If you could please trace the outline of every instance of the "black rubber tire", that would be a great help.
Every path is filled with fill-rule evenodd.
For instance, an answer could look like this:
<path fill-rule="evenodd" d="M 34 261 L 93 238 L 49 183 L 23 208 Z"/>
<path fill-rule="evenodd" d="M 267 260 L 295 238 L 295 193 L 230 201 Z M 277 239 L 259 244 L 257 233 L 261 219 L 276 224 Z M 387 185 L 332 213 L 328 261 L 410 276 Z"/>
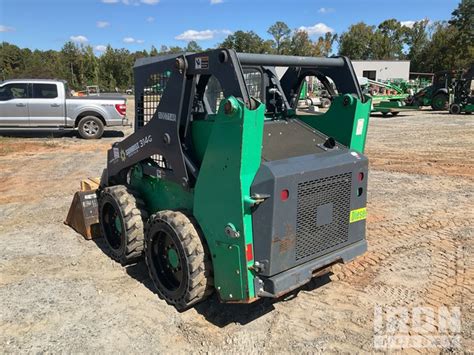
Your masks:
<path fill-rule="evenodd" d="M 381 112 L 384 117 L 387 117 L 389 113 L 390 112 Z"/>
<path fill-rule="evenodd" d="M 146 226 L 145 241 L 145 260 L 152 280 L 157 290 L 158 295 L 168 303 L 174 306 L 178 311 L 182 311 L 203 300 L 213 292 L 212 264 L 209 257 L 209 253 L 202 236 L 197 221 L 181 212 L 168 210 L 159 212 L 151 216 Z M 170 287 L 166 277 L 171 271 L 162 269 L 158 255 L 160 242 L 164 238 L 171 240 L 176 248 L 176 252 L 180 262 L 177 267 L 181 272 L 181 279 L 176 287 Z"/>
<path fill-rule="evenodd" d="M 432 109 L 436 111 L 447 110 L 448 108 L 448 96 L 444 93 L 438 93 L 433 97 L 431 101 L 431 105 Z M 440 104 L 440 103 L 442 99 L 443 104 Z"/>
<path fill-rule="evenodd" d="M 144 228 L 148 215 L 143 201 L 137 195 L 137 194 L 123 185 L 115 185 L 117 186 L 107 187 L 100 192 L 99 201 L 99 221 L 102 235 L 104 238 L 108 247 L 111 258 L 124 265 L 139 261 L 143 255 L 144 245 Z M 115 212 L 121 226 L 120 231 L 112 225 L 110 214 Z"/>
<path fill-rule="evenodd" d="M 460 105 L 456 104 L 453 104 L 450 106 L 450 110 L 449 110 L 451 114 L 459 114 L 461 113 L 461 109 Z"/>
<path fill-rule="evenodd" d="M 392 117 L 393 116 L 397 116 L 400 112 L 391 112 Z"/>
<path fill-rule="evenodd" d="M 79 121 L 78 126 L 78 131 L 81 137 L 85 139 L 98 139 L 102 137 L 104 130 L 104 125 L 100 118 L 93 116 L 85 116 Z"/>

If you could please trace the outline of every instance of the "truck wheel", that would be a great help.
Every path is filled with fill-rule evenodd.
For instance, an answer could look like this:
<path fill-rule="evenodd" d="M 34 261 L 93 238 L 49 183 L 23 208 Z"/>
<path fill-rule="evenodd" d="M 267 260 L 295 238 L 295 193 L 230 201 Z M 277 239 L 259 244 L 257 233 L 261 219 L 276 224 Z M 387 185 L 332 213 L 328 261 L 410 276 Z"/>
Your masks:
<path fill-rule="evenodd" d="M 450 113 L 453 114 L 459 114 L 461 113 L 461 109 L 460 105 L 456 104 L 452 104 L 450 107 Z"/>
<path fill-rule="evenodd" d="M 207 250 L 199 231 L 198 224 L 181 212 L 175 211 L 162 211 L 150 217 L 146 228 L 145 243 L 145 258 L 151 278 L 157 290 L 159 296 L 180 311 L 184 310 L 207 297 L 213 290 L 212 267 Z"/>
<path fill-rule="evenodd" d="M 98 117 L 92 116 L 87 116 L 82 118 L 79 122 L 78 126 L 78 130 L 81 137 L 85 139 L 97 139 L 101 137 L 104 131 L 104 125 L 102 121 Z"/>
<path fill-rule="evenodd" d="M 401 112 L 395 111 L 397 112 L 391 112 L 392 116 L 396 116 Z"/>
<path fill-rule="evenodd" d="M 137 261 L 142 256 L 144 247 L 144 225 L 148 215 L 146 211 L 144 202 L 123 185 L 118 185 L 102 189 L 99 199 L 99 221 L 102 233 L 109 248 L 110 256 L 115 260 L 124 265 Z"/>
<path fill-rule="evenodd" d="M 433 110 L 437 111 L 442 110 L 447 110 L 448 108 L 448 99 L 447 95 L 443 93 L 438 93 L 440 94 L 436 94 L 432 99 L 431 105 Z"/>

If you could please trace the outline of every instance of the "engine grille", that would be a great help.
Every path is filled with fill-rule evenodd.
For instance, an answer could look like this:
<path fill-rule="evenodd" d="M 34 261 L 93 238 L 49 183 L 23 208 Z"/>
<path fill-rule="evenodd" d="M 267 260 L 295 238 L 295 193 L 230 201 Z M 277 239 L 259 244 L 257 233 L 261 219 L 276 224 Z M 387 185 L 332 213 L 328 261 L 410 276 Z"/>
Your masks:
<path fill-rule="evenodd" d="M 309 181 L 298 183 L 297 219 L 296 232 L 296 260 L 300 260 L 320 253 L 328 249 L 348 241 L 348 236 L 352 173 L 346 173 Z M 328 223 L 324 224 L 318 223 L 318 207 L 323 206 L 331 203 L 332 213 L 332 218 Z"/>

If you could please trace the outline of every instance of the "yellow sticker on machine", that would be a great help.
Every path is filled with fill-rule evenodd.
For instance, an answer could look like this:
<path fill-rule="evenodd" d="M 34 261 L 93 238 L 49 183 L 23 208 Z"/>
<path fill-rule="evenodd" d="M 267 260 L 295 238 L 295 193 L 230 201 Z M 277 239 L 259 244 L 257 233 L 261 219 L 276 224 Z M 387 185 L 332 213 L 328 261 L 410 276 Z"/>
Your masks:
<path fill-rule="evenodd" d="M 351 223 L 366 219 L 367 217 L 367 212 L 366 207 L 362 208 L 361 208 L 353 210 L 350 213 L 350 223 Z"/>

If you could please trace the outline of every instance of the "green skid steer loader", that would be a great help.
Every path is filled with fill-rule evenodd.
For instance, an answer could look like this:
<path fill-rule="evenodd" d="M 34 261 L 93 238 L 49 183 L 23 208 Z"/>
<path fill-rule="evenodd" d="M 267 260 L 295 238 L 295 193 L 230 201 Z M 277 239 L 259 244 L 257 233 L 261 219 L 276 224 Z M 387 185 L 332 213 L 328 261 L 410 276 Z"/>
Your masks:
<path fill-rule="evenodd" d="M 215 291 L 222 302 L 249 303 L 263 297 L 277 298 L 305 284 L 335 263 L 348 262 L 367 250 L 365 236 L 368 162 L 363 153 L 371 105 L 370 100 L 362 95 L 350 61 L 346 57 L 320 58 L 236 53 L 232 50 L 218 49 L 200 53 L 184 53 L 139 59 L 134 66 L 135 88 L 135 132 L 120 142 L 114 143 L 110 149 L 98 192 L 98 211 L 101 230 L 113 258 L 125 265 L 144 258 L 159 296 L 180 310 L 186 309 Z M 328 111 L 323 114 L 299 112 L 297 107 L 300 91 L 306 76 L 314 76 L 335 93 Z"/>

